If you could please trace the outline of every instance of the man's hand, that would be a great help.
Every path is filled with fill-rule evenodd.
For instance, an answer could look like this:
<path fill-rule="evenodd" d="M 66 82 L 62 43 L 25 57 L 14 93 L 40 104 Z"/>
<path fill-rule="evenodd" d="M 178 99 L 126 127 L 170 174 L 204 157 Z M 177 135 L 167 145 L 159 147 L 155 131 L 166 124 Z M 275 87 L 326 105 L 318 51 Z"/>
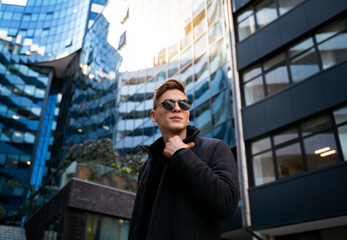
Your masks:
<path fill-rule="evenodd" d="M 179 136 L 175 135 L 174 137 L 170 138 L 166 144 L 166 147 L 164 148 L 163 155 L 168 158 L 171 159 L 174 153 L 178 150 L 182 148 L 193 148 L 195 145 L 194 141 L 187 144 L 185 144 Z"/>

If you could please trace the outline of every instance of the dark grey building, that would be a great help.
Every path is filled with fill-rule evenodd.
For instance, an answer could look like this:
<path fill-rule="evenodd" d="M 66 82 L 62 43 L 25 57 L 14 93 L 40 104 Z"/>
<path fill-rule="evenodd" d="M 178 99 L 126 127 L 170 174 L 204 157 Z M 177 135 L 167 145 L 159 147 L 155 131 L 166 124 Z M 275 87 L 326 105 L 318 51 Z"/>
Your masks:
<path fill-rule="evenodd" d="M 232 2 L 233 25 L 235 34 L 231 37 L 234 41 L 235 64 L 234 75 L 239 91 L 235 94 L 241 99 L 237 126 L 243 126 L 239 148 L 239 163 L 244 159 L 247 170 L 242 171 L 244 196 L 248 195 L 249 207 L 244 205 L 244 212 L 250 213 L 248 218 L 244 216 L 244 223 L 260 235 L 273 237 L 279 239 L 344 239 L 347 235 L 347 187 L 347 84 L 346 80 L 347 70 L 347 1 L 308 0 L 284 1 L 280 0 L 264 1 L 236 1 Z"/>

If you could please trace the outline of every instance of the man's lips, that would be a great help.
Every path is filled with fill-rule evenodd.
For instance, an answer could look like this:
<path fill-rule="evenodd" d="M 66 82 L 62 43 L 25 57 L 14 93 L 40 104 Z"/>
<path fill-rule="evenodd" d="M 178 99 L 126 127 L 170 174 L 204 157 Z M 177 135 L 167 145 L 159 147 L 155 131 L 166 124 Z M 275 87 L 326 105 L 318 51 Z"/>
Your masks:
<path fill-rule="evenodd" d="M 178 116 L 172 116 L 174 117 L 170 117 L 170 119 L 175 120 L 181 120 L 182 118 Z"/>

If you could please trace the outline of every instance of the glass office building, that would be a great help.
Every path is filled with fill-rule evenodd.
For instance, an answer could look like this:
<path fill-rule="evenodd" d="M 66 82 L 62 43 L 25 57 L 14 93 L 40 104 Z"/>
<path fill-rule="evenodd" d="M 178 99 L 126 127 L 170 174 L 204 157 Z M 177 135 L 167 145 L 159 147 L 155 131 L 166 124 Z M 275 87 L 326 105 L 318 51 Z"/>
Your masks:
<path fill-rule="evenodd" d="M 86 1 L 78 0 L 72 1 L 62 0 L 48 1 L 44 0 L 10 1 L 4 0 L 1 5 L 0 14 L 0 149 L 0 204 L 3 209 L 2 214 L 2 222 L 14 224 L 19 224 L 24 213 L 25 199 L 31 190 L 37 190 L 44 180 L 50 173 L 52 152 L 55 144 L 54 140 L 59 119 L 62 97 L 62 81 L 65 71 L 64 66 L 68 65 L 74 55 L 82 46 L 83 38 L 89 23 L 92 24 L 96 16 L 101 10 L 106 1 Z"/>
<path fill-rule="evenodd" d="M 126 41 L 120 51 L 123 58 L 119 83 L 118 121 L 116 135 L 116 149 L 121 152 L 136 152 L 139 145 L 144 144 L 150 144 L 156 139 L 161 136 L 158 127 L 151 121 L 149 112 L 152 108 L 152 101 L 154 89 L 163 81 L 168 78 L 177 78 L 185 83 L 188 98 L 192 101 L 193 106 L 190 112 L 190 124 L 197 126 L 201 129 L 201 135 L 207 137 L 214 137 L 225 140 L 231 147 L 235 147 L 233 124 L 231 82 L 228 73 L 230 69 L 229 38 L 226 26 L 227 18 L 223 1 L 165 1 L 153 0 L 145 3 L 140 1 L 129 1 L 129 17 L 124 20 Z"/>

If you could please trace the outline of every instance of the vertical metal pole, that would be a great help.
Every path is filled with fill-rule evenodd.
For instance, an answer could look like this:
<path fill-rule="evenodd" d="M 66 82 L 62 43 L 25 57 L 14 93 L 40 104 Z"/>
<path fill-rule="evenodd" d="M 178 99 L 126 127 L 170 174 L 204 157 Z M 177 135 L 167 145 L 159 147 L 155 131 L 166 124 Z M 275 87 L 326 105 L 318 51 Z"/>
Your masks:
<path fill-rule="evenodd" d="M 247 164 L 246 157 L 245 144 L 243 136 L 243 129 L 241 109 L 241 94 L 240 90 L 239 77 L 237 69 L 236 60 L 236 56 L 235 39 L 233 18 L 231 4 L 231 0 L 224 0 L 224 5 L 226 6 L 227 28 L 227 32 L 229 36 L 230 50 L 227 54 L 231 54 L 230 57 L 230 68 L 233 100 L 233 105 L 236 143 L 239 174 L 241 196 L 242 206 L 241 205 L 243 227 L 248 228 L 251 226 L 250 211 L 248 189 L 249 186 L 248 181 L 248 177 Z"/>

